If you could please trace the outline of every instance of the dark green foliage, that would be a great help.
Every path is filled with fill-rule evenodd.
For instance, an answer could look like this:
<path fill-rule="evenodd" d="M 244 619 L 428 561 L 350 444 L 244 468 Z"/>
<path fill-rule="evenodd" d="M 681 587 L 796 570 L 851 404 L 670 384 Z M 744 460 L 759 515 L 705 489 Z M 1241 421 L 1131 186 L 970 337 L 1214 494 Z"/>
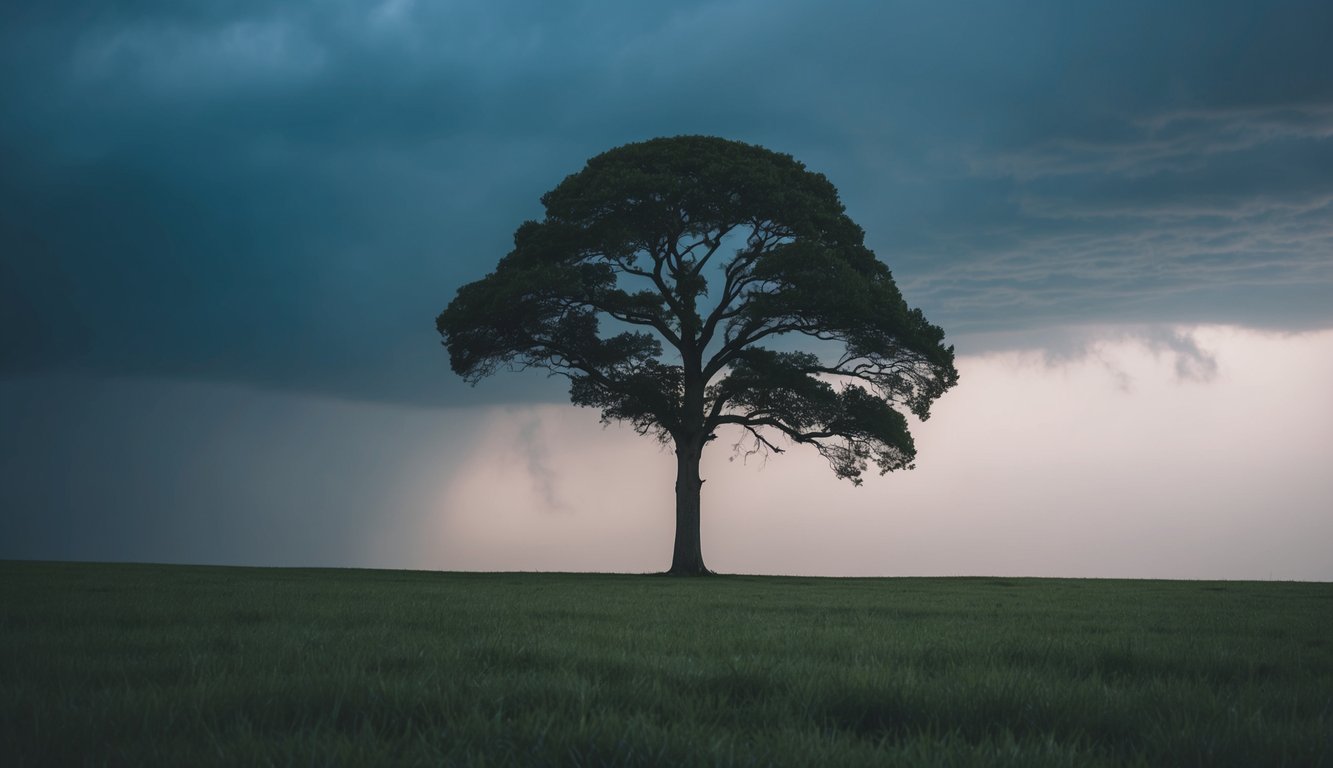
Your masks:
<path fill-rule="evenodd" d="M 599 408 L 606 420 L 622 420 L 697 454 L 718 428 L 730 425 L 749 431 L 757 450 L 778 450 L 774 436 L 817 447 L 839 476 L 858 482 L 871 462 L 882 472 L 911 466 L 916 450 L 896 405 L 926 419 L 932 402 L 957 381 L 952 348 L 943 344 L 943 332 L 904 302 L 887 267 L 864 245 L 864 232 L 847 217 L 833 185 L 789 156 L 746 144 L 708 137 L 684 136 L 626 145 L 597 156 L 542 198 L 546 219 L 518 227 L 514 248 L 485 279 L 464 286 L 437 321 L 456 372 L 474 382 L 504 366 L 542 368 L 570 377 L 573 402 Z M 780 354 L 759 345 L 800 338 L 813 345 L 806 354 Z M 620 332 L 603 335 L 608 323 Z"/>
<path fill-rule="evenodd" d="M 647 576 L 447 573 L 16 563 L 0 563 L 0 765 L 772 765 L 907 766 L 1328 765 L 1333 759 L 1333 584 L 1005 579 L 831 579 L 748 577 L 681 580 Z"/>

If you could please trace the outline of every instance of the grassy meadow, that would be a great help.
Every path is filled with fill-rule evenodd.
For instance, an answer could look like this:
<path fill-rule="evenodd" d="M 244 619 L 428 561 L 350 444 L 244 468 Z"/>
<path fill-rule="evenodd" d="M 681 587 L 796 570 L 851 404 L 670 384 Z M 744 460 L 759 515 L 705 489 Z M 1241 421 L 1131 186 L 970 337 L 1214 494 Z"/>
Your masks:
<path fill-rule="evenodd" d="M 501 574 L 0 562 L 0 765 L 1014 765 L 1333 765 L 1333 584 L 956 578 L 834 579 L 729 576 L 695 579 L 627 575 Z"/>

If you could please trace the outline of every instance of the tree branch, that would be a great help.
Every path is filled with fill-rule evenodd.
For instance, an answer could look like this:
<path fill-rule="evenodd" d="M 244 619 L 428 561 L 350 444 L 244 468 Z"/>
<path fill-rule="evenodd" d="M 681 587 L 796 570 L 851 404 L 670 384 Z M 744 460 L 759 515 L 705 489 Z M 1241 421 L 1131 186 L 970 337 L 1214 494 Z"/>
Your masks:
<path fill-rule="evenodd" d="M 756 427 L 770 427 L 781 431 L 794 441 L 802 443 L 815 443 L 819 440 L 840 436 L 840 433 L 831 431 L 803 432 L 775 418 L 767 416 L 759 418 L 746 414 L 725 414 L 718 418 L 717 425 L 734 424 L 749 429 Z"/>

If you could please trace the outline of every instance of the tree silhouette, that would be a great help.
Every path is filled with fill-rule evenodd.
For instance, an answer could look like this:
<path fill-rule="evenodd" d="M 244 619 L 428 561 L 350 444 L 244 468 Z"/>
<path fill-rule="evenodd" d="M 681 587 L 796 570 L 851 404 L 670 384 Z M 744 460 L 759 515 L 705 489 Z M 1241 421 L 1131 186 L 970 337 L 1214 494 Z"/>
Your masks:
<path fill-rule="evenodd" d="M 721 427 L 735 427 L 751 451 L 782 453 L 781 442 L 814 446 L 838 476 L 858 484 L 872 461 L 882 473 L 912 466 L 916 450 L 900 406 L 925 420 L 932 402 L 958 381 L 951 347 L 943 346 L 943 332 L 906 304 L 885 265 L 863 244 L 864 232 L 847 216 L 831 182 L 790 157 L 761 147 L 712 137 L 684 136 L 630 144 L 604 152 L 544 196 L 545 220 L 523 222 L 514 235 L 514 248 L 485 279 L 465 285 L 437 320 L 454 371 L 473 384 L 502 367 L 543 369 L 569 377 L 574 404 L 601 408 L 603 421 L 628 421 L 638 433 L 673 443 L 677 459 L 676 526 L 672 574 L 707 574 L 700 547 L 700 456 Z"/>

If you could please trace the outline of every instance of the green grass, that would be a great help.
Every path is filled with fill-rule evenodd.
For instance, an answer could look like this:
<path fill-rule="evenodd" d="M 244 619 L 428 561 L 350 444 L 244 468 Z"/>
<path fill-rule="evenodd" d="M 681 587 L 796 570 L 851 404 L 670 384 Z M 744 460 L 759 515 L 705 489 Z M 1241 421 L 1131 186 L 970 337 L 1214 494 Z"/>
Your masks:
<path fill-rule="evenodd" d="M 401 764 L 722 765 L 1333 765 L 1333 584 L 1005 579 L 849 579 L 449 573 L 0 562 L 0 765 L 397 765 Z"/>

